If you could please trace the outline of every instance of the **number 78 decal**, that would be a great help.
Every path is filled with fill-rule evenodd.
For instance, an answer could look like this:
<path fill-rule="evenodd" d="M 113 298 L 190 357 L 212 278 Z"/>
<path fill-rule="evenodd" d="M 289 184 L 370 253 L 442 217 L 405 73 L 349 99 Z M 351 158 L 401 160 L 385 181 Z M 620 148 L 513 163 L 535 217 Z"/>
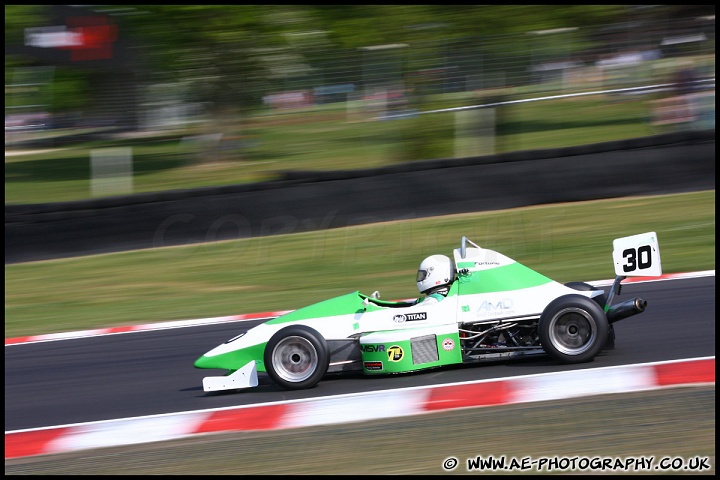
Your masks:
<path fill-rule="evenodd" d="M 658 241 L 655 231 L 621 238 L 613 240 L 613 257 L 616 275 L 621 276 L 658 276 L 662 275 L 662 271 Z"/>

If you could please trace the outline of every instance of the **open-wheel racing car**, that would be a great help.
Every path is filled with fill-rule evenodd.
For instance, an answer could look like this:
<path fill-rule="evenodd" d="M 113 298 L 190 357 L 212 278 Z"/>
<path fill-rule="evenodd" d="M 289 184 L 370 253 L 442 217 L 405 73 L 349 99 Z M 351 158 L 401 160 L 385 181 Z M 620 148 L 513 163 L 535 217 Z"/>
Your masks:
<path fill-rule="evenodd" d="M 292 311 L 258 325 L 214 348 L 196 360 L 194 367 L 225 370 L 225 375 L 204 377 L 203 389 L 207 392 L 254 387 L 258 385 L 258 372 L 266 372 L 273 382 L 286 389 L 304 389 L 314 386 L 328 373 L 354 371 L 369 375 L 404 373 L 443 366 L 534 355 L 548 355 L 562 363 L 590 362 L 602 350 L 612 348 L 615 336 L 613 323 L 644 311 L 648 302 L 638 297 L 613 305 L 613 298 L 620 293 L 621 282 L 628 276 L 660 276 L 662 272 L 658 242 L 655 231 L 613 240 L 613 257 L 616 277 L 608 293 L 585 282 L 558 283 L 498 252 L 480 247 L 465 237 L 453 252 L 455 270 L 446 297 L 440 302 L 428 305 L 411 301 L 388 301 L 356 291 Z"/>

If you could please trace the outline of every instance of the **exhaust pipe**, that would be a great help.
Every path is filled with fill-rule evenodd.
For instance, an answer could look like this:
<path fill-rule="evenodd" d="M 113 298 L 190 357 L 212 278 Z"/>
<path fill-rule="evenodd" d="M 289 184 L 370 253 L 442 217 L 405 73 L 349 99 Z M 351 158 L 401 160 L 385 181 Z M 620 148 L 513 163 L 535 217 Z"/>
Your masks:
<path fill-rule="evenodd" d="M 637 297 L 636 298 L 611 306 L 607 313 L 608 322 L 611 324 L 620 320 L 643 312 L 647 306 L 647 301 Z"/>

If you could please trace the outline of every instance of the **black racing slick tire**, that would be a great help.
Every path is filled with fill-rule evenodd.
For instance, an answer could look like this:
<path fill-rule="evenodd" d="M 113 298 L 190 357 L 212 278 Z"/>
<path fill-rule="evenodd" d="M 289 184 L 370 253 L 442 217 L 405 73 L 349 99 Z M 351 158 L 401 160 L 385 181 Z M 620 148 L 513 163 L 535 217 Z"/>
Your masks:
<path fill-rule="evenodd" d="M 564 364 L 589 362 L 600 352 L 608 339 L 609 325 L 604 311 L 595 301 L 582 295 L 570 294 L 555 299 L 545 308 L 539 320 L 538 331 L 542 346 L 546 353 Z"/>
<path fill-rule="evenodd" d="M 265 348 L 264 359 L 266 370 L 270 378 L 278 385 L 285 389 L 292 390 L 306 389 L 315 386 L 327 372 L 329 364 L 329 355 L 326 341 L 318 332 L 309 327 L 301 325 L 291 325 L 280 330 L 273 335 Z"/>
<path fill-rule="evenodd" d="M 578 291 L 589 291 L 598 290 L 598 288 L 588 283 L 575 281 L 566 283 L 564 285 Z M 613 350 L 615 346 L 615 334 L 613 325 L 610 323 L 608 330 L 608 337 L 602 349 L 603 350 Z M 593 297 L 593 300 L 600 305 L 603 310 L 607 302 L 607 298 L 605 292 L 603 294 Z"/>

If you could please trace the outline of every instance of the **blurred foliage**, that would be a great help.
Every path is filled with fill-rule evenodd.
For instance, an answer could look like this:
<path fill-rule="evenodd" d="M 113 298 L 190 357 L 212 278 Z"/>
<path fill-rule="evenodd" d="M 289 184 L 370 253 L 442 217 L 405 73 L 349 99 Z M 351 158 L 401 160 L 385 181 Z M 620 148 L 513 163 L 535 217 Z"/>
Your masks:
<path fill-rule="evenodd" d="M 398 130 L 399 140 L 396 144 L 396 160 L 400 162 L 416 160 L 453 158 L 454 135 L 453 124 L 447 121 L 447 115 L 421 115 L 416 117 L 403 120 Z"/>
<path fill-rule="evenodd" d="M 133 63 L 104 73 L 77 64 L 33 67 L 33 59 L 6 54 L 6 127 L 10 116 L 30 116 L 37 130 L 26 132 L 20 127 L 6 138 L 6 148 L 40 139 L 43 146 L 71 146 L 53 138 L 61 127 L 88 128 L 124 125 L 165 133 L 175 128 L 174 137 L 133 142 L 135 192 L 259 181 L 272 178 L 281 170 L 371 168 L 401 161 L 477 155 L 514 150 L 586 144 L 652 134 L 652 105 L 644 100 L 597 96 L 586 103 L 581 99 L 499 107 L 482 118 L 482 145 L 468 141 L 478 131 L 458 124 L 470 120 L 443 113 L 391 121 L 369 122 L 386 116 L 535 98 L 578 90 L 626 87 L 666 79 L 678 66 L 673 58 L 645 62 L 629 74 L 585 68 L 585 58 L 571 75 L 547 74 L 534 69 L 600 45 L 608 52 L 649 38 L 631 24 L 638 19 L 666 20 L 714 12 L 714 6 L 381 5 L 113 5 L 84 7 L 114 16 Z M 72 145 L 75 151 L 18 157 L 6 154 L 6 203 L 74 200 L 90 195 L 87 159 L 89 149 L 115 145 Z M 54 6 L 12 5 L 5 7 L 6 45 L 22 45 L 25 28 L 51 25 Z M 268 95 L 301 90 L 313 98 L 301 106 L 265 103 Z M 692 59 L 708 78 L 714 77 L 714 40 L 709 38 L 704 61 L 696 54 Z M 128 100 L 112 81 L 114 76 L 125 76 L 118 84 L 136 87 L 137 98 Z M 314 87 L 349 87 L 349 92 L 322 97 Z M 572 29 L 572 33 L 537 35 L 541 30 Z M 484 130 L 495 121 L 492 137 Z M 389 44 L 411 48 L 385 48 Z"/>
<path fill-rule="evenodd" d="M 91 101 L 91 97 L 86 94 L 89 88 L 88 84 L 87 77 L 84 73 L 75 69 L 58 67 L 55 71 L 52 89 L 53 99 L 51 105 L 51 111 L 59 113 L 77 110 L 84 107 Z"/>
<path fill-rule="evenodd" d="M 117 17 L 117 21 L 131 40 L 139 69 L 152 81 L 195 82 L 193 101 L 212 101 L 219 106 L 236 105 L 247 109 L 261 104 L 259 94 L 268 83 L 308 68 L 309 60 L 320 59 L 331 49 L 352 49 L 357 55 L 357 49 L 367 45 L 412 43 L 420 42 L 440 48 L 449 42 L 476 37 L 511 34 L 536 30 L 607 24 L 626 20 L 642 10 L 638 6 L 606 5 L 340 5 L 110 5 L 103 8 L 120 7 L 136 14 Z M 5 5 L 5 44 L 22 44 L 24 28 L 45 25 L 49 22 L 47 5 Z M 56 109 L 72 108 L 84 101 L 68 97 L 88 95 L 76 78 L 61 76 L 55 80 L 69 84 L 56 86 L 63 94 L 54 98 L 61 103 Z M 654 6 L 653 13 L 661 18 L 669 17 L 684 6 Z M 32 61 L 6 55 L 6 85 L 8 72 L 19 63 Z M 488 49 L 513 50 L 513 44 L 498 44 Z M 714 14 L 714 6 L 708 5 L 706 9 Z M 515 41 L 522 40 L 522 36 L 514 36 Z M 80 71 L 84 76 L 93 73 Z"/>
<path fill-rule="evenodd" d="M 24 32 L 24 28 L 42 24 L 45 19 L 46 6 L 38 5 L 5 5 L 5 44 L 19 43 L 23 37 Z M 7 73 L 7 65 L 8 59 L 6 55 L 6 75 Z"/>

